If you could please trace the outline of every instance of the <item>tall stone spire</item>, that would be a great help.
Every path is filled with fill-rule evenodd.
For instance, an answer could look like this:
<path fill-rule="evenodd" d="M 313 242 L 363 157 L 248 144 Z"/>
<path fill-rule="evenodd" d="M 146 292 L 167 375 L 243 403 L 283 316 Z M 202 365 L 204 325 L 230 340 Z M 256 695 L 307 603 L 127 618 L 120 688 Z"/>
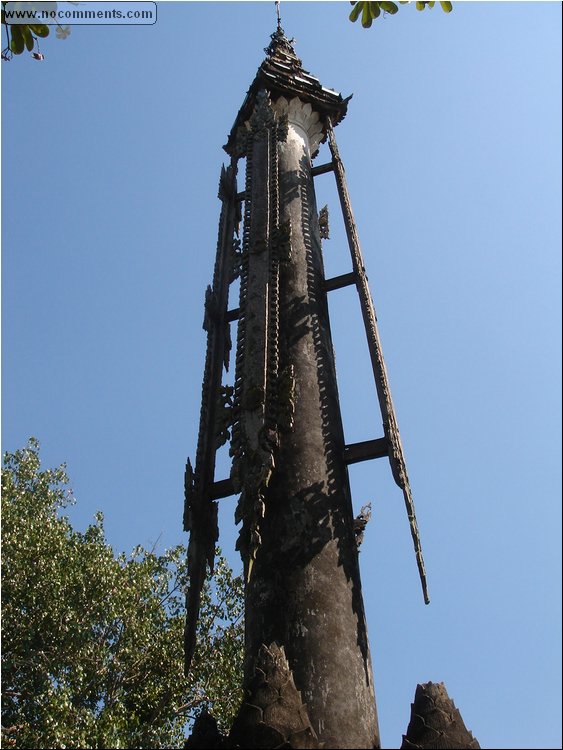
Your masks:
<path fill-rule="evenodd" d="M 188 617 L 186 629 L 187 666 L 195 646 L 195 627 L 206 564 L 212 565 L 217 532 L 215 499 L 240 492 L 235 518 L 241 527 L 238 543 L 245 569 L 245 703 L 233 728 L 231 742 L 244 747 L 288 747 L 379 748 L 379 735 L 371 661 L 361 589 L 356 536 L 347 465 L 354 462 L 388 455 L 396 481 L 403 489 L 425 594 L 425 577 L 412 500 L 363 262 L 333 128 L 345 117 L 348 101 L 304 70 L 291 42 L 278 26 L 235 121 L 225 147 L 232 164 L 222 172 L 220 192 L 222 207 L 214 281 L 206 296 L 205 326 L 208 344 L 195 472 L 187 465 L 185 527 L 190 531 Z M 383 438 L 346 446 L 343 433 L 326 293 L 349 283 L 358 288 L 383 421 Z M 353 271 L 335 279 L 325 279 L 321 236 L 327 236 L 326 216 L 318 217 L 313 176 L 329 171 L 335 172 L 351 253 Z M 214 481 L 215 450 L 229 436 L 233 464 L 230 480 Z M 230 352 L 229 322 L 238 320 L 234 389 L 222 387 L 222 371 Z M 332 163 L 313 168 L 312 160 L 328 137 L 332 155 Z M 240 276 L 240 297 L 237 309 L 228 310 L 228 288 Z M 239 159 L 246 159 L 245 190 L 237 193 L 236 174 Z M 234 237 L 242 217 L 242 244 Z"/>

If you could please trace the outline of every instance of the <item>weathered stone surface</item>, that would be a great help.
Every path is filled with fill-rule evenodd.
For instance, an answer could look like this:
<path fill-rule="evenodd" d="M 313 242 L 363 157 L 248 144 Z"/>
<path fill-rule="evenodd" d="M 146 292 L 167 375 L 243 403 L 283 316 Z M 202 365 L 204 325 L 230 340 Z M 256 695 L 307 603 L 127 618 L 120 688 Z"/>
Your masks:
<path fill-rule="evenodd" d="M 407 732 L 403 737 L 402 750 L 417 749 L 415 750 L 427 749 L 441 750 L 450 749 L 455 750 L 463 748 L 473 750 L 480 748 L 479 744 L 472 734 L 466 727 L 459 711 L 449 696 L 443 683 L 428 683 L 417 685 L 414 702 L 411 706 L 411 716 Z"/>
<path fill-rule="evenodd" d="M 320 748 L 317 738 L 311 726 L 307 713 L 295 684 L 283 649 L 274 643 L 267 647 L 262 645 L 258 655 L 254 677 L 250 683 L 248 696 L 241 708 L 230 733 L 229 741 L 233 747 L 250 748 Z"/>
<path fill-rule="evenodd" d="M 260 523 L 260 543 L 246 589 L 245 687 L 254 678 L 256 658 L 263 642 L 283 645 L 298 689 L 303 697 L 314 732 L 327 747 L 350 748 L 372 748 L 380 746 L 371 663 L 362 596 L 351 498 L 346 466 L 343 458 L 344 442 L 327 303 L 318 216 L 313 185 L 309 131 L 314 132 L 316 119 L 301 106 L 287 107 L 288 129 L 285 141 L 278 144 L 280 223 L 289 226 L 290 262 L 281 265 L 279 284 L 279 372 L 291 369 L 294 407 L 293 428 L 280 433 L 279 445 L 275 450 L 275 466 L 263 495 L 265 511 Z"/>

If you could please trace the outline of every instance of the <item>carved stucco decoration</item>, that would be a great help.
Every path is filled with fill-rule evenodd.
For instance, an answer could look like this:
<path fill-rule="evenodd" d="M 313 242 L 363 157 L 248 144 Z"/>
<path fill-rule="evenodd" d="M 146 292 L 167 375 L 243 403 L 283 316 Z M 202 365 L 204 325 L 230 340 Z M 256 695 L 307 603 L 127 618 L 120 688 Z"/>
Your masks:
<path fill-rule="evenodd" d="M 204 329 L 207 333 L 207 348 L 203 380 L 199 432 L 195 468 L 188 459 L 185 474 L 184 530 L 191 532 L 188 550 L 188 566 L 190 585 L 186 595 L 187 613 L 185 631 L 185 671 L 188 675 L 196 643 L 196 630 L 202 591 L 208 567 L 213 572 L 215 547 L 218 536 L 217 505 L 212 495 L 217 447 L 227 438 L 232 424 L 231 391 L 222 388 L 222 371 L 228 362 L 231 345 L 229 325 L 227 318 L 228 290 L 233 270 L 233 242 L 240 223 L 240 207 L 237 200 L 236 160 L 230 166 L 221 170 L 219 186 L 219 197 L 222 202 L 213 282 L 206 291 Z"/>
<path fill-rule="evenodd" d="M 330 239 L 329 215 L 328 206 L 326 205 L 320 210 L 318 218 L 319 226 L 319 231 L 321 239 Z"/>
<path fill-rule="evenodd" d="M 280 264 L 289 258 L 290 226 L 279 223 L 278 144 L 287 138 L 287 117 L 278 115 L 272 107 L 269 93 L 264 90 L 257 93 L 253 114 L 240 130 L 239 143 L 246 155 L 246 173 L 244 223 L 240 273 L 240 293 L 235 376 L 231 454 L 233 461 L 231 476 L 235 492 L 241 493 L 235 514 L 235 523 L 243 522 L 237 545 L 245 565 L 246 579 L 250 579 L 254 561 L 261 542 L 261 524 L 266 512 L 265 492 L 275 467 L 275 456 L 279 443 L 280 423 L 291 424 L 291 403 L 280 403 L 279 344 L 279 282 Z"/>
<path fill-rule="evenodd" d="M 231 731 L 229 739 L 232 747 L 259 748 L 317 748 L 321 747 L 311 724 L 307 709 L 296 686 L 283 646 L 273 643 L 268 647 L 263 644 L 257 656 L 254 677 L 249 687 L 249 694 L 240 709 Z"/>
<path fill-rule="evenodd" d="M 427 748 L 442 748 L 474 750 L 478 750 L 480 745 L 471 732 L 467 728 L 459 711 L 450 697 L 443 683 L 427 683 L 417 685 L 414 702 L 411 706 L 411 716 L 406 735 L 403 735 L 402 750 L 423 750 Z"/>
<path fill-rule="evenodd" d="M 308 140 L 310 153 L 313 157 L 317 152 L 319 147 L 325 136 L 325 131 L 318 112 L 315 111 L 310 103 L 305 103 L 296 96 L 290 100 L 282 96 L 275 101 L 273 107 L 276 113 L 281 117 L 287 117 L 289 124 L 299 129 L 304 133 Z"/>

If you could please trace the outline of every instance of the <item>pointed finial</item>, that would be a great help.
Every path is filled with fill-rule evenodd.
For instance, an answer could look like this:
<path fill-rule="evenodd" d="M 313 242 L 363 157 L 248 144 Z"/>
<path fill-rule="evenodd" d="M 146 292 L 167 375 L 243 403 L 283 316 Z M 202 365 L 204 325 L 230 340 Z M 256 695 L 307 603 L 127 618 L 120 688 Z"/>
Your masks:
<path fill-rule="evenodd" d="M 276 11 L 277 17 L 277 27 L 279 31 L 281 28 L 281 19 L 280 4 L 280 0 L 275 0 Z"/>

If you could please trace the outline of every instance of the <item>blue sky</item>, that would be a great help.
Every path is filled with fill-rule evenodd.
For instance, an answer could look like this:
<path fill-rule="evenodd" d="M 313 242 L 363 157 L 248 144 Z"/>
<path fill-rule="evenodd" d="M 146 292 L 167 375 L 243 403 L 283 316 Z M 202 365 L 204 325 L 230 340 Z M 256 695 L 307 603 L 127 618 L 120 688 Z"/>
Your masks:
<path fill-rule="evenodd" d="M 283 25 L 307 68 L 327 86 L 353 96 L 346 119 L 336 130 L 370 279 L 421 532 L 432 602 L 423 604 L 402 496 L 383 460 L 350 467 L 355 507 L 371 501 L 374 514 L 360 552 L 383 747 L 397 747 L 406 728 L 416 682 L 443 681 L 483 748 L 561 748 L 561 267 L 561 3 L 552 2 L 456 2 L 452 14 L 406 7 L 367 30 L 348 22 L 346 2 L 282 2 Z M 31 434 L 40 439 L 45 467 L 66 461 L 78 502 L 71 517 L 83 529 L 98 508 L 104 512 L 108 537 L 116 551 L 158 542 L 160 550 L 186 540 L 181 528 L 184 462 L 195 453 L 205 345 L 202 323 L 204 290 L 212 277 L 219 207 L 216 196 L 223 144 L 276 24 L 271 2 L 160 2 L 155 26 L 76 26 L 67 40 L 45 39 L 43 63 L 24 55 L 2 66 L 2 449 L 22 448 Z M 332 292 L 330 303 L 346 438 L 350 442 L 381 436 L 381 425 L 354 291 Z M 332 237 L 325 245 L 327 274 L 351 270 L 331 174 L 317 178 L 318 205 L 329 204 Z M 221 503 L 221 543 L 232 564 L 238 567 L 232 498 Z"/>

